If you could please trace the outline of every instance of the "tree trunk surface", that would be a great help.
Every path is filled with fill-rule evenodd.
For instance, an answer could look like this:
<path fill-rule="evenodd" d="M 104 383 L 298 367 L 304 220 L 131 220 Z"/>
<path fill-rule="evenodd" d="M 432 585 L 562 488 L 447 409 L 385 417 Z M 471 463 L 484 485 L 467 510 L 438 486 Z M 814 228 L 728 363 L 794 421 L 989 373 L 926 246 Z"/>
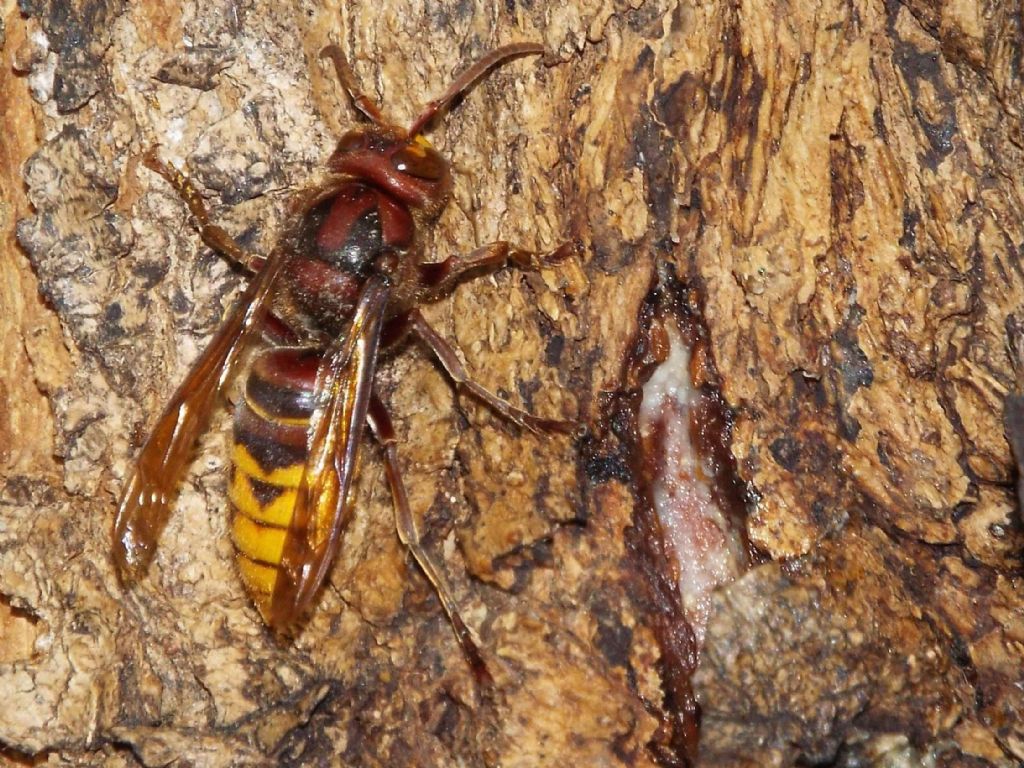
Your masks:
<path fill-rule="evenodd" d="M 1006 330 L 1016 328 L 1024 297 L 1024 6 L 1017 2 L 678 3 L 670 0 L 527 2 L 204 2 L 7 0 L 0 30 L 0 272 L 0 762 L 92 765 L 755 766 L 829 765 L 1012 766 L 1024 761 L 1024 532 L 1003 413 L 1006 396 L 1021 390 Z M 381 359 L 376 387 L 393 412 L 412 509 L 496 680 L 492 689 L 477 684 L 432 589 L 399 541 L 380 455 L 368 439 L 344 547 L 310 618 L 293 641 L 277 640 L 261 623 L 235 575 L 226 490 L 230 451 L 230 405 L 220 409 L 199 444 L 148 577 L 130 589 L 119 584 L 109 555 L 113 510 L 131 461 L 164 404 L 237 297 L 246 278 L 200 242 L 184 204 L 140 159 L 150 146 L 193 178 L 220 224 L 252 251 L 270 252 L 290 195 L 310 181 L 357 114 L 317 52 L 332 41 L 344 47 L 363 89 L 403 126 L 485 50 L 523 40 L 542 41 L 549 53 L 504 64 L 467 94 L 428 134 L 455 169 L 454 198 L 427 237 L 427 257 L 438 260 L 502 238 L 539 251 L 576 239 L 580 254 L 556 268 L 470 280 L 424 312 L 482 384 L 546 418 L 581 418 L 586 435 L 538 435 L 510 426 L 478 401 L 458 395 L 426 350 L 412 343 Z M 677 311 L 682 295 L 732 427 L 724 435 L 745 494 L 750 567 L 713 593 L 698 658 L 637 454 L 636 403 L 651 317 Z"/>

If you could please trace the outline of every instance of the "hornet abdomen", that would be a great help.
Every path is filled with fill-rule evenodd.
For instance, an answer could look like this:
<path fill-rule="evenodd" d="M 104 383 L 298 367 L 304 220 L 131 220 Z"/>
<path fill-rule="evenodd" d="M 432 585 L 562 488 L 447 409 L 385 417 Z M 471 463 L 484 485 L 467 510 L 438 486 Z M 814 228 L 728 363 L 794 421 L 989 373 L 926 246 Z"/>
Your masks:
<path fill-rule="evenodd" d="M 239 573 L 251 597 L 265 619 L 269 617 L 271 596 L 278 576 L 285 537 L 295 506 L 295 499 L 308 454 L 307 437 L 313 406 L 315 378 L 322 351 L 312 348 L 278 347 L 263 352 L 255 358 L 247 379 L 242 399 L 236 407 L 229 497 L 233 510 L 232 537 L 236 548 Z"/>

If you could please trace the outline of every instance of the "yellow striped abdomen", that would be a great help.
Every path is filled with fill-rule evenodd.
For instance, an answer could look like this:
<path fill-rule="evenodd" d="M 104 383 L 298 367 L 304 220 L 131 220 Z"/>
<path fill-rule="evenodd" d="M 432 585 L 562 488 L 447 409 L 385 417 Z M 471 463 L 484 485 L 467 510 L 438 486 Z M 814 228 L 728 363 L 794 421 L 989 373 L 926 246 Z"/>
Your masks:
<path fill-rule="evenodd" d="M 286 347 L 267 350 L 254 359 L 247 379 L 243 398 L 236 409 L 229 495 L 233 510 L 232 533 L 240 576 L 265 621 L 270 615 L 270 605 L 279 570 L 285 537 L 293 515 L 296 493 L 306 463 L 308 426 L 312 409 L 314 384 L 321 353 L 315 349 Z"/>

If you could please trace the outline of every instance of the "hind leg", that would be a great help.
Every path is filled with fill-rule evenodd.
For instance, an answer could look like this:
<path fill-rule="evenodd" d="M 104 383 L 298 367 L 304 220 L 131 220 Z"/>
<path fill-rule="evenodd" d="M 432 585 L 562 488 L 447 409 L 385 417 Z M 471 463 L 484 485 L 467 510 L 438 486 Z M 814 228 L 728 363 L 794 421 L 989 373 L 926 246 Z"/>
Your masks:
<path fill-rule="evenodd" d="M 468 628 L 462 619 L 443 571 L 434 561 L 430 554 L 423 548 L 417 523 L 410 508 L 398 460 L 396 438 L 390 418 L 382 402 L 374 393 L 372 398 L 368 418 L 372 430 L 383 448 L 387 479 L 392 492 L 396 527 L 399 538 L 409 551 L 431 583 L 446 613 L 461 647 L 479 683 L 489 686 L 493 684 L 493 679 Z"/>

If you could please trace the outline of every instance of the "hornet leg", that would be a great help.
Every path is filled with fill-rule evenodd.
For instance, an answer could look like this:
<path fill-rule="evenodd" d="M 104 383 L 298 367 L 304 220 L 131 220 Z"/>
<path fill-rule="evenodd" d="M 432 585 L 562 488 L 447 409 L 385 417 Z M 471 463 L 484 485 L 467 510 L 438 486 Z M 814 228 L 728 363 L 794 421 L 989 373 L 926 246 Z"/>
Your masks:
<path fill-rule="evenodd" d="M 202 197 L 189 178 L 179 170 L 159 159 L 156 146 L 147 151 L 143 159 L 144 165 L 159 174 L 171 185 L 186 204 L 199 225 L 199 233 L 204 243 L 250 273 L 255 275 L 262 267 L 266 260 L 261 256 L 249 253 L 240 245 L 221 227 L 211 223 L 209 213 Z"/>
<path fill-rule="evenodd" d="M 471 379 L 452 346 L 433 329 L 418 310 L 414 310 L 409 313 L 412 332 L 432 350 L 455 384 L 457 388 L 470 393 L 481 400 L 507 419 L 535 433 L 546 431 L 573 433 L 578 426 L 576 422 L 540 418 L 514 406 L 510 403 Z"/>
<path fill-rule="evenodd" d="M 374 394 L 371 401 L 368 418 L 371 428 L 383 449 L 387 478 L 392 492 L 397 532 L 400 540 L 410 552 L 433 586 L 455 632 L 458 641 L 479 683 L 488 687 L 493 686 L 493 680 L 470 632 L 460 615 L 450 587 L 442 571 L 422 546 L 418 526 L 410 508 L 398 461 L 395 433 L 389 416 L 381 400 Z"/>
<path fill-rule="evenodd" d="M 577 245 L 572 242 L 565 243 L 550 253 L 544 254 L 518 248 L 505 241 L 499 241 L 481 247 L 464 256 L 452 256 L 441 262 L 420 264 L 420 282 L 428 291 L 427 300 L 434 300 L 450 293 L 461 279 L 495 271 L 507 265 L 514 265 L 526 271 L 537 271 L 545 267 L 557 265 L 577 251 Z"/>

